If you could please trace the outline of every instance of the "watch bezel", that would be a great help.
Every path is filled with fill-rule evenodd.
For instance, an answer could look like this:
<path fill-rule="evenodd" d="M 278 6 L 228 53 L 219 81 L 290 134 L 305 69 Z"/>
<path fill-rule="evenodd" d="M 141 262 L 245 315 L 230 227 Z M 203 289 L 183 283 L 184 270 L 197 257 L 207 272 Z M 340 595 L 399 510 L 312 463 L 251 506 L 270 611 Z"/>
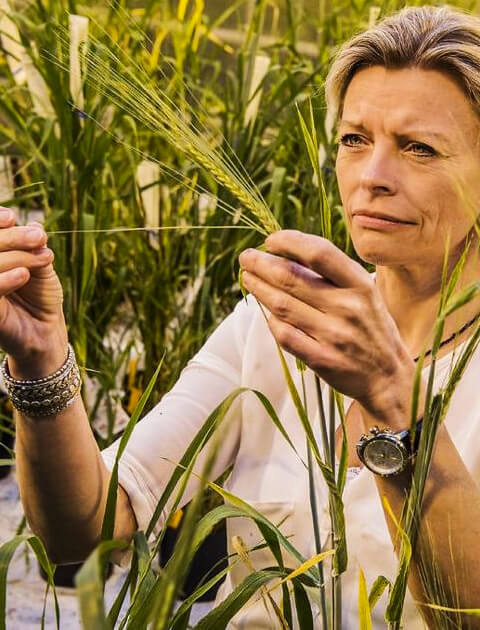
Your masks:
<path fill-rule="evenodd" d="M 411 455 L 404 442 L 404 433 L 402 430 L 401 435 L 395 433 L 389 429 L 381 430 L 374 426 L 370 431 L 370 435 L 362 435 L 357 445 L 357 453 L 359 458 L 366 467 L 373 473 L 382 477 L 390 477 L 398 475 L 405 470 L 411 457 Z M 372 467 L 365 455 L 365 448 L 375 442 L 387 442 L 395 444 L 400 450 L 402 457 L 402 461 L 395 470 L 387 473 L 382 473 Z"/>

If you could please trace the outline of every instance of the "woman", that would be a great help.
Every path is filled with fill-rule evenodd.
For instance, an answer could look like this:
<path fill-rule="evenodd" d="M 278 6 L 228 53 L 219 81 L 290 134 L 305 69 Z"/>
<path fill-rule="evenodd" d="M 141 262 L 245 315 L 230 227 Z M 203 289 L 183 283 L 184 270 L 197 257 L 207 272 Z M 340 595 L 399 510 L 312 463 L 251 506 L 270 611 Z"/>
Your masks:
<path fill-rule="evenodd" d="M 343 628 L 358 627 L 356 603 L 359 565 L 370 583 L 380 574 L 395 577 L 395 526 L 383 515 L 380 497 L 385 494 L 398 517 L 410 477 L 410 466 L 385 479 L 360 465 L 354 444 L 375 425 L 398 432 L 408 427 L 416 356 L 432 342 L 432 326 L 436 316 L 444 254 L 447 247 L 451 269 L 470 243 L 459 288 L 480 277 L 475 223 L 480 202 L 480 159 L 478 105 L 480 98 L 480 20 L 446 9 L 418 8 L 404 10 L 348 42 L 337 55 L 327 82 L 329 104 L 338 114 L 340 141 L 337 164 L 338 183 L 357 255 L 376 266 L 375 278 L 324 239 L 291 231 L 278 232 L 267 239 L 267 252 L 248 250 L 240 258 L 245 286 L 269 312 L 268 327 L 254 298 L 242 301 L 185 369 L 176 386 L 136 428 L 121 462 L 115 537 L 130 539 L 137 528 L 145 529 L 172 468 L 211 410 L 237 386 L 258 388 L 272 401 L 299 452 L 305 452 L 305 438 L 286 388 L 273 337 L 286 349 L 293 374 L 297 356 L 312 369 L 307 376 L 308 409 L 316 408 L 312 370 L 346 396 L 350 475 L 344 494 L 350 565 L 343 579 Z M 17 465 L 22 498 L 31 527 L 44 541 L 54 562 L 82 560 L 98 542 L 109 477 L 118 444 L 100 453 L 92 436 L 80 397 L 72 355 L 59 376 L 49 377 L 66 361 L 67 338 L 61 306 L 62 292 L 41 227 L 15 227 L 11 212 L 0 212 L 0 345 L 8 354 L 8 373 L 23 384 L 29 404 L 17 398 Z M 427 487 L 421 539 L 413 558 L 403 624 L 409 629 L 421 628 L 429 610 L 413 604 L 427 599 L 420 575 L 433 563 L 445 592 L 445 601 L 464 608 L 480 606 L 480 569 L 476 558 L 480 524 L 480 445 L 475 437 L 480 425 L 480 401 L 475 391 L 480 355 L 477 351 L 455 393 L 445 424 L 440 428 Z M 234 465 L 227 487 L 276 522 L 305 556 L 314 554 L 307 473 L 287 443 L 280 436 L 253 395 L 244 395 L 232 410 L 212 476 Z M 480 303 L 478 298 L 447 319 L 435 386 L 440 387 L 455 352 L 470 334 Z M 271 623 L 261 603 L 238 613 L 232 628 L 269 628 Z M 258 543 L 258 531 L 247 519 L 231 519 L 228 536 L 240 535 L 248 546 Z M 328 533 L 327 496 L 322 484 L 317 484 L 323 541 Z M 222 587 L 222 597 L 242 579 L 248 570 L 237 564 Z M 265 551 L 251 554 L 256 569 L 273 563 Z M 375 627 L 382 628 L 385 598 L 375 607 Z M 461 627 L 475 627 L 475 618 L 465 618 Z M 45 378 L 51 393 L 44 397 L 41 378 Z M 185 502 L 195 490 L 193 481 L 186 491 Z M 22 385 L 10 382 L 13 396 Z"/>

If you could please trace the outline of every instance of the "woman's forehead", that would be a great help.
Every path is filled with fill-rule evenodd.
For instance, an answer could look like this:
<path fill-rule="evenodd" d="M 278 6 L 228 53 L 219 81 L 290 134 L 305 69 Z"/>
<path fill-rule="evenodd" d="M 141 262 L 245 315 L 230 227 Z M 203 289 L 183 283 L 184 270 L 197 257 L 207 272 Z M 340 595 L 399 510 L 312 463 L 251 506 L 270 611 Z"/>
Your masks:
<path fill-rule="evenodd" d="M 390 69 L 378 66 L 357 71 L 346 90 L 339 126 L 351 125 L 355 127 L 368 126 L 384 123 L 394 130 L 406 133 L 421 129 L 437 137 L 450 137 L 456 133 L 462 135 L 478 129 L 478 119 L 469 101 L 456 82 L 443 72 L 418 68 Z"/>

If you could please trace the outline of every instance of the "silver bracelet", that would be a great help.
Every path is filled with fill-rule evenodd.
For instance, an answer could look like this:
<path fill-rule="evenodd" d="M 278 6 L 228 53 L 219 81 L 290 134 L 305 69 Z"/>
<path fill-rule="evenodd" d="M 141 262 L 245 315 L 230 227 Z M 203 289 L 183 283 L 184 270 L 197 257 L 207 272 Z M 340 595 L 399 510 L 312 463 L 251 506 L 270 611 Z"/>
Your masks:
<path fill-rule="evenodd" d="M 55 415 L 71 404 L 81 387 L 81 379 L 73 348 L 69 343 L 67 359 L 64 364 L 55 372 L 49 376 L 33 380 L 17 380 L 11 377 L 8 367 L 7 356 L 0 365 L 0 372 L 4 380 L 6 389 L 14 407 L 23 414 L 33 417 L 43 417 Z"/>

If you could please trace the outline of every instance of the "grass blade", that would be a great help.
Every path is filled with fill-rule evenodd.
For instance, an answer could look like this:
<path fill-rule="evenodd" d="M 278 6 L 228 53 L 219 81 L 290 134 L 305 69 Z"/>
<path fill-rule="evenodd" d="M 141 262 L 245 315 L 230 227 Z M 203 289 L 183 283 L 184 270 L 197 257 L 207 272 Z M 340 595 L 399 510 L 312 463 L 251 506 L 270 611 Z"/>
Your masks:
<path fill-rule="evenodd" d="M 122 435 L 112 471 L 109 486 L 106 505 L 104 518 L 102 526 L 101 539 L 105 541 L 113 538 L 118 488 L 118 468 L 120 459 L 126 447 L 128 441 L 149 397 L 152 391 L 163 363 L 162 359 L 139 401 Z"/>
<path fill-rule="evenodd" d="M 4 543 L 0 548 L 0 612 L 0 630 L 6 630 L 6 619 L 5 617 L 7 608 L 6 604 L 7 576 L 9 566 L 15 552 L 21 544 L 26 543 L 32 548 L 40 565 L 47 575 L 47 589 L 52 588 L 54 598 L 56 625 L 57 629 L 60 628 L 60 614 L 55 586 L 53 579 L 55 566 L 50 563 L 44 546 L 41 540 L 37 536 L 19 535 Z"/>
<path fill-rule="evenodd" d="M 76 591 L 78 596 L 83 627 L 92 630 L 112 630 L 105 612 L 104 597 L 104 579 L 106 566 L 110 552 L 116 549 L 124 549 L 129 545 L 123 541 L 110 540 L 101 542 L 93 552 L 89 556 L 75 577 Z"/>
<path fill-rule="evenodd" d="M 378 601 L 387 587 L 391 587 L 391 583 L 387 578 L 383 576 L 379 576 L 374 582 L 372 586 L 368 597 L 370 610 L 373 610 Z"/>
<path fill-rule="evenodd" d="M 283 573 L 280 569 L 265 569 L 248 575 L 223 601 L 202 619 L 199 623 L 194 626 L 194 630 L 220 630 L 225 629 L 230 621 L 234 616 L 250 599 L 259 589 L 273 579 Z"/>
<path fill-rule="evenodd" d="M 367 588 L 364 574 L 362 569 L 360 567 L 359 574 L 358 605 L 359 617 L 359 630 L 372 630 L 372 625 L 370 607 L 369 598 L 367 592 Z"/>

